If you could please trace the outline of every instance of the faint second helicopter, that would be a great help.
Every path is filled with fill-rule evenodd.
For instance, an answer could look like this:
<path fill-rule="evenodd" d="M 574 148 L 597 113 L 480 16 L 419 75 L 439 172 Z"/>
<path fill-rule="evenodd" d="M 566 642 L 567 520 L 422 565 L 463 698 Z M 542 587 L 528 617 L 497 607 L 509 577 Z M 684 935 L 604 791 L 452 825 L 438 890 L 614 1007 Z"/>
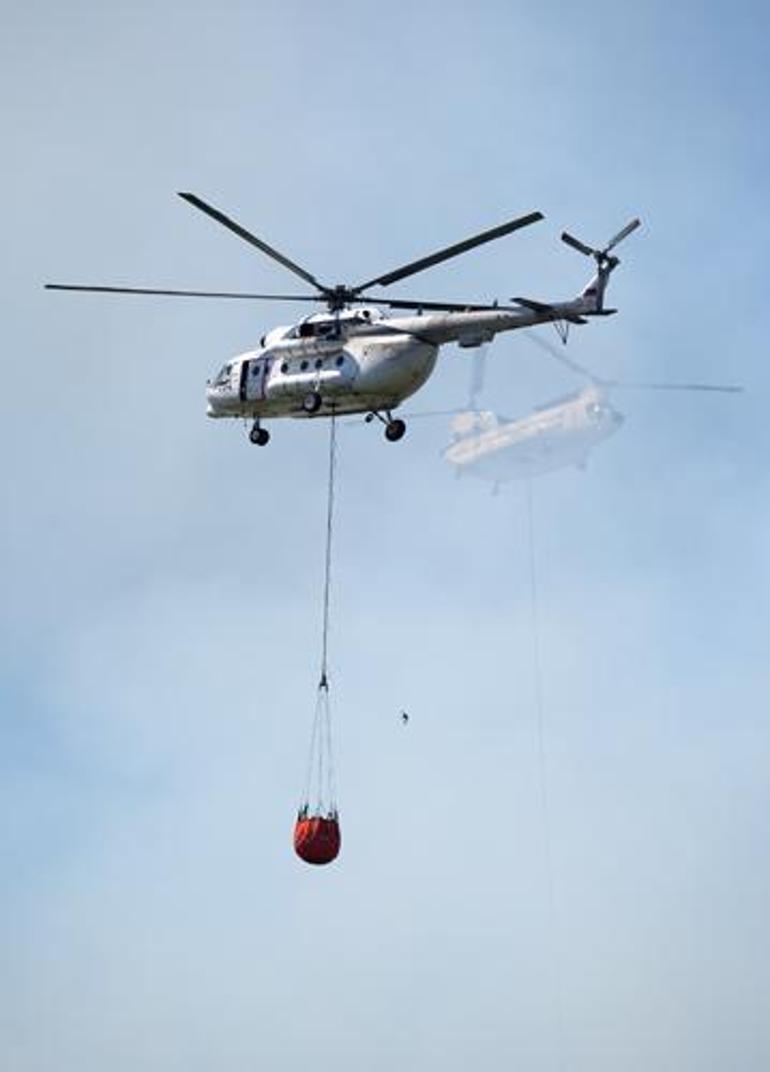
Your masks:
<path fill-rule="evenodd" d="M 456 415 L 452 422 L 453 441 L 443 452 L 443 458 L 454 466 L 458 475 L 472 475 L 498 484 L 516 478 L 536 476 L 552 470 L 570 466 L 584 467 L 592 448 L 619 429 L 623 421 L 623 415 L 611 405 L 596 387 L 588 387 L 559 402 L 539 408 L 525 417 L 515 420 L 503 418 L 490 411 L 465 411 Z"/>
<path fill-rule="evenodd" d="M 516 479 L 529 478 L 570 466 L 584 468 L 594 447 L 621 429 L 624 415 L 610 403 L 612 388 L 739 393 L 741 386 L 698 384 L 652 383 L 603 379 L 532 332 L 527 332 L 531 340 L 588 382 L 588 386 L 567 396 L 536 408 L 533 412 L 519 419 L 502 418 L 493 411 L 475 409 L 475 398 L 482 386 L 484 357 L 479 358 L 472 381 L 469 409 L 455 413 L 451 425 L 453 441 L 443 452 L 442 457 L 453 466 L 457 476 L 471 475 L 491 482 L 496 490 L 503 483 Z"/>

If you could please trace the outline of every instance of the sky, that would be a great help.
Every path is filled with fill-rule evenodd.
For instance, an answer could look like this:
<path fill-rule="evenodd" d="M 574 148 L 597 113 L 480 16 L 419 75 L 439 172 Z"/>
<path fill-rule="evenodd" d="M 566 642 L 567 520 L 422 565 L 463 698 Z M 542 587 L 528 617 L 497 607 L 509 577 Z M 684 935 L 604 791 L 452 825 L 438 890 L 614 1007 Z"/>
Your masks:
<path fill-rule="evenodd" d="M 32 2 L 0 8 L 3 227 L 2 574 L 0 681 L 0 1064 L 12 1072 L 187 1072 L 425 1070 L 509 1067 L 534 1072 L 760 1072 L 770 1064 L 768 636 L 770 597 L 766 326 L 769 16 L 759 3 L 436 3 L 70 3 Z M 604 377 L 741 383 L 743 395 L 615 394 L 626 423 L 578 469 L 542 476 L 532 486 L 543 721 L 537 719 L 526 486 L 457 481 L 441 459 L 447 424 L 415 421 L 400 444 L 386 444 L 378 427 L 341 426 L 332 596 L 331 685 L 343 838 L 340 860 L 325 870 L 304 867 L 290 847 L 319 672 L 327 423 L 275 421 L 269 448 L 253 449 L 240 423 L 205 419 L 205 380 L 228 358 L 299 313 L 292 306 L 46 293 L 44 281 L 286 291 L 288 275 L 174 196 L 181 189 L 208 199 L 325 280 L 357 282 L 513 216 L 540 209 L 546 221 L 393 288 L 429 299 L 566 298 L 580 291 L 591 267 L 557 240 L 563 228 L 599 244 L 636 214 L 644 226 L 625 243 L 609 296 L 619 315 L 572 332 L 570 353 Z M 490 346 L 483 405 L 517 415 L 580 384 L 527 340 L 510 333 Z M 460 406 L 468 391 L 470 353 L 448 347 L 413 409 Z"/>

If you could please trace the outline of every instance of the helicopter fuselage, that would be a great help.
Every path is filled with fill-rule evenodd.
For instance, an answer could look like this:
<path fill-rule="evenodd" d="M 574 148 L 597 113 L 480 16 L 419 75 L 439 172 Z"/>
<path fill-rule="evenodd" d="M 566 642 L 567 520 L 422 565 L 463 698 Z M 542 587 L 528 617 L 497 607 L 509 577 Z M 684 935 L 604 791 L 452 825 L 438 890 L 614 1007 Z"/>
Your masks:
<path fill-rule="evenodd" d="M 590 315 L 593 310 L 583 297 L 542 312 L 526 309 L 511 311 L 474 311 L 386 318 L 375 308 L 344 311 L 334 316 L 315 314 L 294 326 L 276 328 L 263 338 L 259 347 L 231 358 L 207 388 L 208 415 L 213 418 L 240 418 L 267 419 L 390 411 L 421 388 L 433 372 L 440 347 L 450 342 L 469 349 L 491 340 L 497 333 L 553 320 L 559 315 Z M 310 413 L 303 404 L 309 396 L 318 396 L 319 406 Z"/>
<path fill-rule="evenodd" d="M 303 407 L 303 400 L 316 393 L 322 400 L 317 416 L 393 409 L 420 388 L 433 372 L 438 353 L 438 345 L 405 334 L 390 332 L 385 335 L 340 335 L 333 337 L 268 339 L 264 346 L 237 356 L 227 363 L 207 389 L 208 415 L 216 418 L 225 417 L 274 418 L 312 416 Z"/>

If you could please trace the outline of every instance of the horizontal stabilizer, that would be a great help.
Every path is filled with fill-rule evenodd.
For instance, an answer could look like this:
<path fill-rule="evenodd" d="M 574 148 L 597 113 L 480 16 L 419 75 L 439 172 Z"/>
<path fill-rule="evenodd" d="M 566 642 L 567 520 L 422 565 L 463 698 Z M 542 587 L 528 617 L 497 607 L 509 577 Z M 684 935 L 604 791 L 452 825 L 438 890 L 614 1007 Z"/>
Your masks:
<path fill-rule="evenodd" d="M 551 304 L 539 302 L 532 299 L 520 297 L 515 297 L 510 299 L 515 303 L 534 312 L 541 314 L 547 314 L 551 316 L 556 320 L 563 320 L 575 324 L 584 324 L 588 322 L 580 316 L 573 314 L 566 314 Z"/>

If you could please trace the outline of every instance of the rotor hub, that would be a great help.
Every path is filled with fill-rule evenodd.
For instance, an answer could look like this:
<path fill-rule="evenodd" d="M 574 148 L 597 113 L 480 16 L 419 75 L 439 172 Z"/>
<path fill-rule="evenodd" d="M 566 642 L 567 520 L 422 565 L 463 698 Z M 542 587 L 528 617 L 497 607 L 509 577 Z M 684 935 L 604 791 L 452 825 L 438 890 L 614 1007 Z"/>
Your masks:
<path fill-rule="evenodd" d="M 355 291 L 347 285 L 342 284 L 338 284 L 324 292 L 327 302 L 328 307 L 331 312 L 337 312 L 342 310 L 356 299 L 357 295 Z"/>

